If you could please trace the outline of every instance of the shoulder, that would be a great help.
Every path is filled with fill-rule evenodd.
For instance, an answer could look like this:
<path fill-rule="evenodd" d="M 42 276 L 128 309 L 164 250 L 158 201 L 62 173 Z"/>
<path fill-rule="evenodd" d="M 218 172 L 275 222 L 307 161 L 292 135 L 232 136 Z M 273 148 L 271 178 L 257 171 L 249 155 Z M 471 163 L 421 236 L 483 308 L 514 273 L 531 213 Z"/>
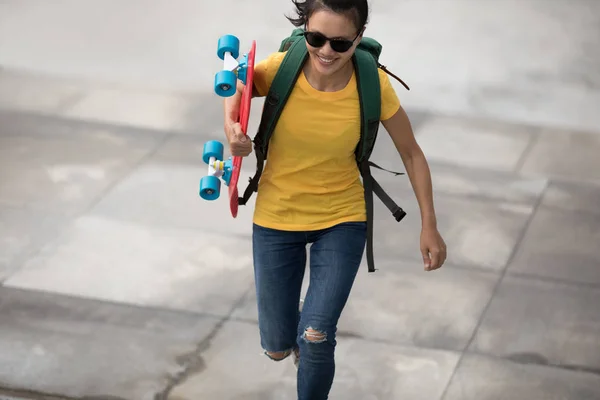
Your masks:
<path fill-rule="evenodd" d="M 286 52 L 274 52 L 276 53 L 272 53 L 255 65 L 255 67 L 259 67 L 261 65 L 268 66 L 266 67 L 273 68 L 278 68 L 280 65 L 286 54 Z"/>
<path fill-rule="evenodd" d="M 378 72 L 380 84 L 382 91 L 385 90 L 394 90 L 391 84 L 388 74 L 380 68 L 377 69 Z"/>
<path fill-rule="evenodd" d="M 378 72 L 381 90 L 381 119 L 382 121 L 386 120 L 390 118 L 399 110 L 400 106 L 400 101 L 387 73 L 380 68 L 378 68 Z"/>
<path fill-rule="evenodd" d="M 254 73 L 254 85 L 260 97 L 266 95 L 275 76 L 285 56 L 286 52 L 275 52 L 266 57 L 266 58 L 255 64 Z"/>

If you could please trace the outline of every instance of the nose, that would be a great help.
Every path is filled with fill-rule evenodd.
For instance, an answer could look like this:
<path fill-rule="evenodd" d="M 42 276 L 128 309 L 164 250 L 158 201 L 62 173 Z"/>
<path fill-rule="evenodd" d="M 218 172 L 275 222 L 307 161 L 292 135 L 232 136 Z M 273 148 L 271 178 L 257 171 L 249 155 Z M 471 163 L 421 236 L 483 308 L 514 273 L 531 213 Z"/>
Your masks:
<path fill-rule="evenodd" d="M 321 48 L 320 55 L 324 56 L 325 57 L 334 56 L 332 55 L 338 54 L 331 48 L 329 40 L 327 41 L 325 45 Z"/>

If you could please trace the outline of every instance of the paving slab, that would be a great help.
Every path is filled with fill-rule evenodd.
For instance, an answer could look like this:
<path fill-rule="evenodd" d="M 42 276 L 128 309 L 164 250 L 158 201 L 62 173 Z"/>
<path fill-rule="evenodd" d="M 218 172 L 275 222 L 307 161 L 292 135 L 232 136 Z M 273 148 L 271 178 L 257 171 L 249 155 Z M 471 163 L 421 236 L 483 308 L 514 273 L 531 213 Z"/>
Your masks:
<path fill-rule="evenodd" d="M 424 272 L 420 263 L 398 260 L 377 263 L 379 270 L 367 275 L 366 264 L 362 265 L 349 299 L 338 324 L 338 334 L 344 336 L 359 337 L 365 340 L 457 351 L 462 351 L 466 346 L 475 329 L 490 298 L 495 284 L 499 278 L 497 274 L 456 268 L 452 265 L 448 265 L 433 273 Z M 258 321 L 255 292 L 254 286 L 242 306 L 233 313 L 232 317 L 254 322 Z M 310 276 L 307 268 L 302 294 L 305 295 Z"/>
<path fill-rule="evenodd" d="M 173 377 L 183 371 L 182 357 L 195 350 L 196 345 L 206 338 L 219 322 L 213 318 L 154 309 L 147 309 L 0 287 L 0 317 L 3 322 L 0 326 L 0 381 L 4 387 L 73 397 L 153 400 L 155 394 L 163 391 Z"/>
<path fill-rule="evenodd" d="M 461 362 L 459 367 L 455 374 L 443 400 L 595 400 L 600 398 L 600 376 L 594 374 L 582 373 L 566 370 L 535 365 L 519 364 L 499 359 L 494 359 L 476 355 L 467 354 Z"/>
<path fill-rule="evenodd" d="M 20 206 L 24 206 L 67 214 L 74 214 L 85 209 L 100 195 L 154 149 L 161 140 L 161 136 L 135 135 L 124 135 L 109 128 L 93 127 L 86 129 L 81 126 L 77 127 L 56 119 L 38 119 L 24 124 L 18 121 L 28 117 L 18 114 L 0 114 L 0 202 Z M 39 134 L 27 129 L 38 123 Z"/>
<path fill-rule="evenodd" d="M 593 133 L 546 129 L 541 133 L 531 149 L 520 171 L 527 174 L 534 174 L 574 180 L 593 180 L 600 183 L 600 159 L 597 155 L 600 151 L 600 135 Z"/>
<path fill-rule="evenodd" d="M 74 221 L 62 237 L 44 247 L 41 252 L 27 261 L 22 269 L 5 282 L 6 287 L 23 288 L 144 306 L 153 306 L 202 312 L 217 315 L 227 315 L 233 306 L 249 287 L 253 279 L 251 248 L 249 240 L 241 240 L 211 232 L 183 229 L 156 228 L 93 216 L 83 216 Z"/>
<path fill-rule="evenodd" d="M 486 199 L 499 202 L 516 203 L 528 205 L 535 205 L 544 193 L 549 184 L 549 180 L 543 177 L 520 175 L 511 172 L 495 171 L 483 169 L 476 169 L 455 165 L 441 164 L 434 161 L 428 161 L 433 182 L 434 202 L 438 195 L 462 198 Z M 395 198 L 404 199 L 414 198 L 410 181 L 407 175 L 398 176 L 372 168 L 372 173 L 375 178 L 382 186 L 386 192 Z M 387 162 L 395 172 L 406 172 L 402 164 Z"/>
<path fill-rule="evenodd" d="M 13 70 L 9 71 L 2 69 L 0 71 L 0 108 L 3 109 L 36 112 L 47 114 L 58 114 L 71 104 L 79 99 L 83 92 L 81 86 L 66 79 L 61 80 L 53 78 Z"/>
<path fill-rule="evenodd" d="M 600 239 L 600 215 L 596 213 L 566 211 L 549 207 L 540 207 L 534 216 L 509 268 L 509 273 L 524 273 L 542 277 L 546 277 L 582 283 L 600 284 L 600 255 L 597 250 Z"/>
<path fill-rule="evenodd" d="M 220 233 L 223 240 L 232 235 L 251 237 L 252 221 L 255 200 L 254 196 L 247 206 L 239 206 L 237 218 L 233 218 L 230 211 L 228 187 L 222 184 L 220 197 L 213 201 L 205 201 L 198 195 L 200 178 L 207 173 L 200 163 L 197 167 L 187 166 L 168 166 L 155 164 L 142 166 L 120 183 L 91 210 L 91 215 L 135 222 L 144 225 L 196 229 L 200 232 L 209 233 Z M 240 176 L 240 190 L 244 190 L 250 174 L 246 172 Z"/>
<path fill-rule="evenodd" d="M 539 281 L 507 276 L 502 282 L 487 311 L 469 349 L 477 352 L 491 354 L 524 362 L 553 365 L 600 372 L 600 314 L 597 309 L 600 302 L 600 289 L 561 283 Z"/>
<path fill-rule="evenodd" d="M 205 141 L 199 137 L 177 135 L 172 137 L 150 158 L 113 188 L 94 208 L 91 212 L 95 215 L 156 226 L 191 228 L 206 232 L 217 232 L 226 235 L 243 235 L 247 237 L 251 235 L 253 213 L 256 196 L 255 194 L 246 206 L 240 206 L 237 217 L 233 218 L 230 212 L 228 187 L 222 183 L 220 197 L 213 201 L 203 200 L 199 195 L 199 183 L 201 178 L 207 174 L 207 166 L 202 160 L 202 149 Z M 255 172 L 255 159 L 251 158 L 243 161 L 238 187 L 241 195 L 245 189 L 249 179 Z M 226 146 L 225 157 L 229 156 Z"/>
<path fill-rule="evenodd" d="M 438 228 L 446 241 L 448 249 L 448 262 L 455 265 L 479 268 L 488 271 L 501 271 L 506 265 L 534 207 L 525 204 L 469 199 L 438 195 L 435 200 Z M 374 203 L 375 225 L 374 244 L 376 263 L 387 259 L 407 258 L 415 260 L 422 260 L 420 249 L 421 217 L 414 195 L 407 193 L 403 195 L 399 193 L 393 197 L 408 214 L 400 223 L 395 221 L 386 207 L 376 197 Z"/>
<path fill-rule="evenodd" d="M 434 196 L 438 193 L 450 194 L 462 197 L 471 197 L 494 200 L 500 202 L 505 202 L 534 205 L 544 192 L 548 184 L 548 179 L 541 177 L 534 177 L 512 174 L 514 173 L 492 171 L 481 169 L 474 169 L 457 166 L 442 165 L 435 163 L 429 163 L 434 187 Z"/>
<path fill-rule="evenodd" d="M 579 182 L 554 180 L 549 183 L 541 204 L 548 207 L 555 207 L 567 211 L 580 211 L 597 214 L 600 213 L 600 184 L 594 184 L 590 182 Z"/>
<path fill-rule="evenodd" d="M 336 351 L 336 376 L 330 395 L 331 399 L 379 399 L 416 398 L 439 399 L 458 360 L 458 354 L 450 352 L 409 348 L 348 338 L 338 339 Z M 224 325 L 201 356 L 205 368 L 190 376 L 170 393 L 169 400 L 189 400 L 203 398 L 213 398 L 227 400 L 273 400 L 296 399 L 296 371 L 290 358 L 277 363 L 265 358 L 259 346 L 258 330 L 256 325 L 230 321 Z"/>
<path fill-rule="evenodd" d="M 68 219 L 60 215 L 0 204 L 0 282 L 4 280 L 17 270 L 26 261 L 29 256 L 39 249 L 46 243 L 60 234 L 68 222 Z"/>
<path fill-rule="evenodd" d="M 128 125 L 161 130 L 182 130 L 186 124 L 186 116 L 192 113 L 192 109 L 197 103 L 193 97 L 180 94 L 159 93 L 114 89 L 96 89 L 88 92 L 68 109 L 61 113 L 63 117 L 95 121 L 100 121 L 117 124 Z"/>
<path fill-rule="evenodd" d="M 530 142 L 535 136 L 537 129 L 529 127 L 497 122 L 484 121 L 475 119 L 440 117 L 430 118 L 419 127 L 417 140 L 428 160 L 448 163 L 476 168 L 484 168 L 505 171 L 510 171 L 516 168 L 527 149 Z"/>

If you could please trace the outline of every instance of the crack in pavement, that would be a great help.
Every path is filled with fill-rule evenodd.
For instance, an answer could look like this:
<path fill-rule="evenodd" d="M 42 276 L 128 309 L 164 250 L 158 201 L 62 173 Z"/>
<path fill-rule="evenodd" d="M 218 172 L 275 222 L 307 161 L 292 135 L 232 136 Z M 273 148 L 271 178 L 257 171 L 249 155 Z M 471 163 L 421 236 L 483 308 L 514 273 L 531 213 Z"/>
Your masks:
<path fill-rule="evenodd" d="M 232 315 L 246 300 L 253 287 L 251 285 L 234 304 L 226 316 L 219 320 L 212 330 L 202 341 L 197 344 L 196 349 L 192 352 L 181 355 L 177 358 L 177 362 L 183 367 L 180 372 L 173 375 L 164 389 L 160 392 L 156 393 L 154 400 L 167 400 L 171 392 L 178 386 L 185 382 L 189 376 L 200 373 L 206 369 L 206 363 L 202 354 L 211 347 L 211 342 L 220 332 L 226 323 L 232 320 Z"/>

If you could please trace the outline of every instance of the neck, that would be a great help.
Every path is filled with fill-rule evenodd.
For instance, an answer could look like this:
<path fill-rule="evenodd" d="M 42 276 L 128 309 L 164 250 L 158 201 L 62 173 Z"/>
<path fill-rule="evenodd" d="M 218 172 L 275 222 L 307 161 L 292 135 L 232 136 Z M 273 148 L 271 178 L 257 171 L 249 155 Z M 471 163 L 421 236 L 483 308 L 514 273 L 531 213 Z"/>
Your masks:
<path fill-rule="evenodd" d="M 327 92 L 333 92 L 341 90 L 345 88 L 352 77 L 353 71 L 353 65 L 351 61 L 348 61 L 340 70 L 336 71 L 333 75 L 327 76 L 318 73 L 313 67 L 311 62 L 305 63 L 304 72 L 306 78 L 310 85 L 317 90 Z"/>

